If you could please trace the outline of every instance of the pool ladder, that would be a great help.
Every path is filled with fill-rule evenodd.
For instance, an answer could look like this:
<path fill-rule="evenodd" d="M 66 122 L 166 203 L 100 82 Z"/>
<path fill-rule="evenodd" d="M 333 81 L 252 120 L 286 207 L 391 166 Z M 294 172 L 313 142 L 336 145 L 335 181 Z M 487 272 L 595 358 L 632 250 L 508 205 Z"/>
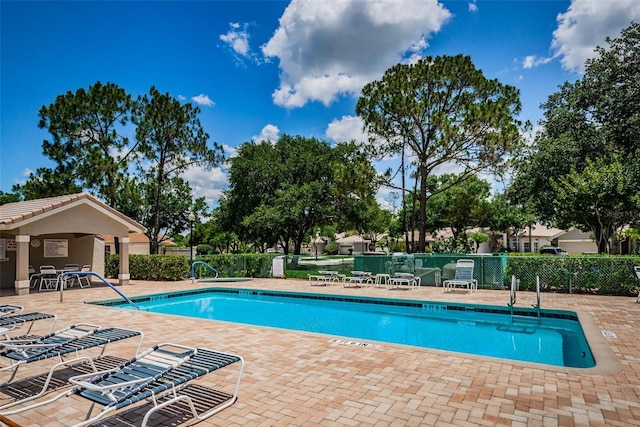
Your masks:
<path fill-rule="evenodd" d="M 514 309 L 516 302 L 517 280 L 514 274 L 512 277 L 510 292 L 510 301 L 508 305 L 510 307 L 511 321 L 515 323 L 516 319 L 520 320 L 531 320 L 531 316 L 521 315 L 515 314 Z M 540 287 L 540 283 L 539 276 L 536 276 L 536 304 L 532 305 L 535 310 L 535 317 L 538 324 L 540 324 L 541 320 L 541 309 L 540 302 L 541 298 Z"/>

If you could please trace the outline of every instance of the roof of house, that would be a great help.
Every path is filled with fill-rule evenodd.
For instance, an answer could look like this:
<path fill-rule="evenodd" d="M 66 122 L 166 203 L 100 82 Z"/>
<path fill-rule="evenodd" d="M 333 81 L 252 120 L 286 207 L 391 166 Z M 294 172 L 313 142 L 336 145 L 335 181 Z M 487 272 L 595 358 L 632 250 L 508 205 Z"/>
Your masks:
<path fill-rule="evenodd" d="M 337 243 L 343 244 L 364 243 L 368 243 L 371 241 L 367 239 L 365 239 L 359 235 L 353 235 L 345 237 L 335 239 Z"/>
<path fill-rule="evenodd" d="M 552 239 L 557 237 L 559 235 L 563 234 L 565 231 L 561 229 L 550 227 L 543 225 L 539 224 L 535 224 L 531 226 L 531 237 L 547 237 Z M 529 237 L 529 228 L 527 227 L 521 231 L 518 235 L 520 237 Z"/>
<path fill-rule="evenodd" d="M 21 223 L 30 220 L 36 219 L 40 216 L 44 217 L 53 211 L 73 204 L 85 202 L 93 204 L 117 218 L 120 222 L 127 223 L 130 228 L 137 230 L 144 230 L 145 227 L 123 214 L 105 204 L 90 194 L 84 193 L 77 193 L 68 195 L 10 203 L 0 205 L 0 229 L 15 228 Z"/>

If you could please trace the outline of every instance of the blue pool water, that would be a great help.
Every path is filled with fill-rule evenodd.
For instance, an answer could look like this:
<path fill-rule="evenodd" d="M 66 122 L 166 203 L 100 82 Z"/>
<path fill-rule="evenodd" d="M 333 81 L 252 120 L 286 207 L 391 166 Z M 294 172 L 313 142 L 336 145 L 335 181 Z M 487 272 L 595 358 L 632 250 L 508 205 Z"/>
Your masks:
<path fill-rule="evenodd" d="M 518 318 L 513 322 L 508 307 L 344 296 L 218 288 L 205 290 L 171 293 L 133 298 L 136 305 L 142 309 L 153 312 L 329 334 L 333 336 L 379 341 L 561 366 L 584 368 L 596 366 L 576 314 L 568 311 L 542 310 L 543 315 L 539 325 L 532 309 L 520 309 Z M 107 301 L 99 303 L 128 309 L 133 307 L 121 301 Z"/>

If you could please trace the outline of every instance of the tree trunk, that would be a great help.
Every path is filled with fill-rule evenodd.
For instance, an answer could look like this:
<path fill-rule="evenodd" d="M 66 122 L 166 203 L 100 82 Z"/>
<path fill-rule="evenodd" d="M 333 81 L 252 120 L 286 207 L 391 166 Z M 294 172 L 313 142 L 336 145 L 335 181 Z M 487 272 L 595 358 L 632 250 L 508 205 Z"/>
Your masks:
<path fill-rule="evenodd" d="M 403 216 L 403 231 L 405 238 L 405 251 L 409 252 L 409 239 L 407 223 L 407 211 L 406 198 L 405 175 L 405 167 L 404 163 L 405 161 L 405 157 L 404 153 L 406 142 L 405 138 L 405 143 L 402 147 L 401 161 L 402 183 L 402 194 Z"/>
<path fill-rule="evenodd" d="M 427 172 L 422 165 L 424 163 L 423 159 L 419 159 L 420 163 L 419 169 L 420 175 L 420 201 L 418 221 L 419 237 L 417 252 L 424 252 L 426 245 L 426 226 L 425 221 L 426 217 L 427 183 Z"/>

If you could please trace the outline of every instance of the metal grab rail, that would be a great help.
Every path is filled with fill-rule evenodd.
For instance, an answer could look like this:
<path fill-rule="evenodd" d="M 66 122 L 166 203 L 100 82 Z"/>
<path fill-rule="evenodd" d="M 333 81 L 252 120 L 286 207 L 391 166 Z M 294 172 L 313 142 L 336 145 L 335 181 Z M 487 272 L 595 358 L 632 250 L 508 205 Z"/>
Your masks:
<path fill-rule="evenodd" d="M 215 274 L 214 278 L 217 278 L 219 274 L 217 270 L 206 263 L 207 262 L 201 261 L 196 261 L 192 263 L 190 270 L 192 282 L 193 284 L 195 280 L 195 266 L 198 265 L 202 265 L 206 266 L 209 270 L 213 271 Z"/>
<path fill-rule="evenodd" d="M 512 277 L 510 292 L 510 300 L 508 305 L 510 309 L 511 321 L 514 322 L 514 320 L 517 316 L 514 312 L 514 307 L 516 303 L 517 280 L 514 274 Z M 536 311 L 536 318 L 539 325 L 541 321 L 541 290 L 539 276 L 536 276 L 536 304 L 532 306 Z"/>
<path fill-rule="evenodd" d="M 535 307 L 537 311 L 538 324 L 541 320 L 541 302 L 540 304 L 541 296 L 541 290 L 539 276 L 536 276 L 536 290 L 537 302 Z"/>
<path fill-rule="evenodd" d="M 61 274 L 57 277 L 60 282 L 60 302 L 63 303 L 63 297 L 64 283 L 67 277 L 72 276 L 95 276 L 106 285 L 115 291 L 119 295 L 128 303 L 132 305 L 136 310 L 141 310 L 138 306 L 125 295 L 117 289 L 102 276 L 94 272 L 69 271 Z"/>

